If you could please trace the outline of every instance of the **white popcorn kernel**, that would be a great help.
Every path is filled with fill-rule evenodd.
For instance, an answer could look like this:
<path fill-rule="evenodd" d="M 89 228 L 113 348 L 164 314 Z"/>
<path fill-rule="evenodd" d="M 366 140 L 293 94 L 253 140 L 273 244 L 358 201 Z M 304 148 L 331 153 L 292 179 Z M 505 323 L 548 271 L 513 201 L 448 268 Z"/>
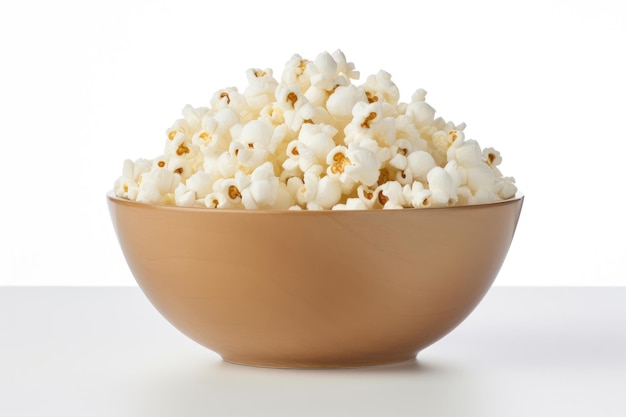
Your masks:
<path fill-rule="evenodd" d="M 484 167 L 489 168 L 487 164 L 485 164 L 480 147 L 475 140 L 467 140 L 459 145 L 455 145 L 450 148 L 447 153 L 448 159 L 456 161 L 458 165 L 466 168 L 479 167 Z"/>
<path fill-rule="evenodd" d="M 301 91 L 305 91 L 309 88 L 311 84 L 307 68 L 311 61 L 304 59 L 298 54 L 294 54 L 286 64 L 281 77 L 281 84 L 286 85 L 297 85 Z"/>
<path fill-rule="evenodd" d="M 165 204 L 169 198 L 168 194 L 173 193 L 180 181 L 180 177 L 167 169 L 162 169 L 158 166 L 151 169 L 151 170 L 140 177 L 140 182 L 137 197 L 137 201 L 150 204 Z"/>
<path fill-rule="evenodd" d="M 427 93 L 424 89 L 419 89 L 415 91 L 412 96 L 411 99 L 413 102 L 424 102 L 426 97 Z"/>
<path fill-rule="evenodd" d="M 201 126 L 201 122 L 203 118 L 210 110 L 204 107 L 200 108 L 195 108 L 190 105 L 186 105 L 182 111 L 183 116 L 190 130 L 187 134 L 187 136 L 191 136 L 193 132 L 200 130 Z"/>
<path fill-rule="evenodd" d="M 286 180 L 286 184 L 287 190 L 291 195 L 295 197 L 297 193 L 304 184 L 304 182 L 300 177 L 292 176 Z"/>
<path fill-rule="evenodd" d="M 304 93 L 304 95 L 312 106 L 317 107 L 324 105 L 328 97 L 329 93 L 322 88 L 314 85 L 311 85 Z"/>
<path fill-rule="evenodd" d="M 274 168 L 271 162 L 265 162 L 253 171 L 250 178 L 251 181 L 249 186 L 243 190 L 244 199 L 243 201 L 246 208 L 253 205 L 257 208 L 271 208 L 275 203 L 278 197 L 279 187 L 279 180 L 274 174 Z M 248 192 L 252 201 L 247 200 Z"/>
<path fill-rule="evenodd" d="M 376 189 L 375 191 L 363 185 L 359 185 L 357 188 L 357 195 L 359 199 L 362 203 L 367 209 L 373 209 L 377 201 Z"/>
<path fill-rule="evenodd" d="M 297 140 L 292 140 L 287 146 L 286 150 L 287 158 L 282 164 L 283 168 L 288 171 L 293 171 L 300 169 L 303 173 L 314 164 L 314 155 L 308 148 Z"/>
<path fill-rule="evenodd" d="M 445 154 L 447 153 L 449 148 L 454 144 L 455 144 L 457 148 L 464 143 L 464 133 L 454 130 L 437 130 L 432 136 L 431 140 L 433 145 L 435 149 Z"/>
<path fill-rule="evenodd" d="M 400 95 L 398 88 L 391 80 L 391 74 L 381 69 L 377 74 L 368 76 L 366 83 L 362 87 L 364 90 L 369 102 L 373 102 L 383 100 L 391 105 L 396 106 L 398 102 Z"/>
<path fill-rule="evenodd" d="M 277 103 L 283 110 L 286 125 L 293 131 L 298 131 L 303 123 L 313 117 L 315 113 L 314 108 L 310 104 L 308 100 L 301 92 L 300 88 L 296 85 L 287 86 L 282 84 L 277 87 L 276 92 Z"/>
<path fill-rule="evenodd" d="M 203 170 L 199 170 L 192 175 L 187 179 L 185 184 L 188 189 L 194 191 L 198 199 L 203 198 L 207 195 L 212 192 L 214 182 L 217 180 L 217 172 L 208 173 Z"/>
<path fill-rule="evenodd" d="M 436 166 L 427 174 L 427 180 L 429 189 L 432 193 L 432 206 L 450 206 L 455 204 L 458 200 L 455 182 L 449 170 Z"/>
<path fill-rule="evenodd" d="M 512 177 L 502 177 L 497 180 L 495 186 L 495 191 L 499 196 L 501 198 L 506 200 L 515 197 L 518 190 L 515 184 L 515 179 Z"/>
<path fill-rule="evenodd" d="M 295 204 L 295 198 L 293 194 L 287 189 L 287 185 L 283 183 L 279 182 L 279 186 L 276 200 L 272 208 L 278 210 L 287 210 Z"/>
<path fill-rule="evenodd" d="M 317 189 L 320 178 L 320 176 L 323 171 L 323 167 L 318 165 L 314 165 L 305 172 L 303 176 L 302 185 L 298 189 L 296 193 L 296 201 L 301 207 L 306 207 L 309 202 L 313 201 L 317 193 Z"/>
<path fill-rule="evenodd" d="M 403 189 L 403 193 L 405 198 L 405 201 L 415 208 L 427 208 L 431 206 L 431 201 L 432 191 L 428 189 L 424 188 L 423 184 L 419 181 L 415 181 L 410 185 L 405 185 Z"/>
<path fill-rule="evenodd" d="M 430 153 L 423 151 L 419 150 L 410 153 L 407 157 L 407 163 L 408 167 L 412 174 L 413 178 L 423 182 L 427 182 L 427 175 L 431 170 L 437 166 L 437 165 L 433 157 Z"/>
<path fill-rule="evenodd" d="M 356 103 L 365 101 L 366 99 L 365 92 L 351 84 L 350 85 L 337 87 L 328 98 L 326 102 L 326 109 L 331 116 L 341 121 L 349 121 L 352 117 L 352 112 Z"/>
<path fill-rule="evenodd" d="M 206 115 L 202 120 L 202 125 L 200 130 L 193 135 L 191 143 L 199 148 L 205 155 L 212 156 L 223 151 L 228 150 L 229 144 L 232 138 L 230 131 L 232 127 L 240 122 L 239 117 L 231 108 L 223 108 L 211 115 Z"/>
<path fill-rule="evenodd" d="M 319 178 L 323 171 L 323 167 L 315 165 L 304 173 L 304 179 L 303 184 L 298 190 L 296 194 L 296 200 L 299 205 L 310 210 L 317 210 L 330 209 L 334 205 L 338 203 L 342 194 L 341 185 L 337 179 L 327 176 Z"/>
<path fill-rule="evenodd" d="M 358 146 L 357 144 L 351 144 L 349 148 L 342 146 L 338 146 L 332 149 L 327 155 L 326 162 L 328 164 L 327 175 L 339 179 L 340 182 L 346 186 L 343 189 L 344 193 L 348 193 L 354 185 L 361 184 L 368 186 L 372 186 L 378 181 L 379 173 L 379 162 L 376 154 L 369 150 Z"/>
<path fill-rule="evenodd" d="M 253 120 L 244 125 L 239 135 L 238 140 L 250 149 L 262 149 L 267 150 L 271 141 L 273 130 L 272 126 L 261 120 Z"/>
<path fill-rule="evenodd" d="M 150 170 L 153 164 L 150 160 L 140 158 L 134 162 L 128 158 L 123 162 L 122 176 L 117 179 L 114 184 L 114 192 L 117 197 L 125 198 L 131 200 L 136 200 L 139 187 L 140 178 L 142 175 Z"/>
<path fill-rule="evenodd" d="M 485 164 L 481 165 L 474 166 L 465 170 L 466 176 L 465 183 L 474 194 L 480 189 L 485 189 L 493 192 L 495 188 L 495 177 L 492 170 Z"/>
<path fill-rule="evenodd" d="M 369 208 L 358 198 L 348 198 L 345 204 L 337 204 L 332 207 L 332 210 L 366 210 Z"/>
<path fill-rule="evenodd" d="M 168 161 L 166 166 L 168 170 L 177 175 L 179 175 L 182 180 L 186 179 L 191 175 L 192 171 L 191 165 L 187 159 L 180 157 L 171 157 Z"/>
<path fill-rule="evenodd" d="M 404 170 L 398 170 L 395 172 L 394 179 L 398 182 L 403 185 L 411 184 L 413 181 L 413 177 L 412 172 L 408 169 Z"/>
<path fill-rule="evenodd" d="M 274 79 L 272 70 L 268 68 L 263 70 L 256 68 L 250 68 L 246 73 L 249 84 L 243 94 L 248 106 L 253 112 L 258 113 L 261 109 L 275 100 L 274 92 L 279 83 Z"/>
<path fill-rule="evenodd" d="M 399 170 L 403 170 L 407 168 L 408 164 L 408 161 L 406 156 L 399 153 L 396 153 L 391 159 L 389 162 L 390 165 L 395 168 Z"/>
<path fill-rule="evenodd" d="M 320 165 L 324 163 L 327 155 L 335 145 L 332 137 L 338 132 L 335 128 L 329 125 L 319 124 L 304 124 L 299 133 L 298 139 L 290 142 L 287 146 L 286 153 L 288 157 L 282 164 L 283 168 L 290 170 L 298 168 L 303 172 L 307 170 L 314 165 Z"/>
<path fill-rule="evenodd" d="M 210 207 L 209 196 L 216 197 L 222 196 L 225 200 L 219 208 L 243 208 L 242 197 L 242 191 L 246 189 L 247 185 L 249 185 L 249 181 L 241 181 L 241 178 L 228 178 L 224 179 L 219 179 L 215 182 L 213 187 L 214 193 L 210 193 L 205 199 L 205 204 Z"/>
<path fill-rule="evenodd" d="M 488 147 L 483 149 L 482 153 L 483 161 L 490 167 L 494 168 L 501 164 L 502 160 L 500 153 L 492 147 Z"/>
<path fill-rule="evenodd" d="M 336 178 L 325 176 L 320 179 L 317 185 L 317 191 L 314 199 L 312 202 L 323 209 L 330 209 L 339 202 L 342 194 L 342 190 L 341 185 Z"/>
<path fill-rule="evenodd" d="M 435 119 L 436 110 L 424 101 L 418 100 L 407 104 L 407 106 L 405 114 L 411 117 L 413 121 L 418 128 L 422 128 L 427 127 L 433 124 Z"/>
<path fill-rule="evenodd" d="M 229 154 L 233 155 L 238 164 L 238 169 L 242 169 L 247 173 L 249 173 L 268 159 L 268 151 L 262 148 L 257 148 L 250 146 L 238 141 L 232 141 L 230 145 Z"/>
<path fill-rule="evenodd" d="M 217 169 L 220 175 L 224 178 L 233 177 L 237 171 L 238 167 L 238 162 L 235 154 L 229 151 L 221 153 L 217 159 Z M 207 171 L 210 167 L 205 166 L 205 171 Z"/>
<path fill-rule="evenodd" d="M 196 201 L 196 195 L 195 191 L 188 189 L 184 184 L 180 183 L 177 187 L 174 192 L 175 204 L 178 206 L 187 207 L 191 207 L 195 205 Z"/>
<path fill-rule="evenodd" d="M 216 91 L 210 101 L 213 111 L 219 111 L 225 108 L 229 108 L 239 115 L 239 119 L 244 123 L 254 118 L 255 113 L 248 105 L 245 96 L 239 92 L 237 88 L 233 87 L 226 88 Z"/>
<path fill-rule="evenodd" d="M 186 119 L 177 119 L 174 123 L 170 128 L 166 130 L 167 140 L 172 141 L 176 138 L 177 135 L 181 135 L 184 137 L 190 137 L 194 134 Z"/>
<path fill-rule="evenodd" d="M 114 183 L 114 192 L 117 197 L 124 198 L 131 200 L 136 200 L 137 193 L 139 188 L 136 182 L 128 178 L 122 176 L 117 179 Z"/>
<path fill-rule="evenodd" d="M 304 145 L 312 152 L 316 162 L 322 164 L 327 155 L 335 146 L 333 138 L 337 133 L 337 129 L 330 125 L 320 124 L 304 124 L 301 128 L 298 138 L 298 142 Z"/>
<path fill-rule="evenodd" d="M 203 120 L 203 127 L 208 130 L 215 134 L 223 135 L 227 135 L 229 132 L 231 127 L 236 124 L 241 122 L 239 114 L 232 108 L 227 107 L 217 110 L 210 118 L 206 117 Z M 212 120 L 216 123 L 209 125 L 207 124 Z"/>
<path fill-rule="evenodd" d="M 357 102 L 353 109 L 353 120 L 344 128 L 345 138 L 344 140 L 347 145 L 367 138 L 376 140 L 381 147 L 388 147 L 394 144 L 395 140 L 395 121 L 393 117 L 383 117 L 383 104 L 379 102 L 373 102 L 368 104 L 361 102 Z"/>
<path fill-rule="evenodd" d="M 310 80 L 311 85 L 330 92 L 335 86 L 335 81 L 337 77 L 337 63 L 333 57 L 327 52 L 321 52 L 316 58 L 309 67 Z"/>
<path fill-rule="evenodd" d="M 474 193 L 470 204 L 485 204 L 492 203 L 498 200 L 497 195 L 493 191 L 484 188 L 480 188 Z"/>
<path fill-rule="evenodd" d="M 485 204 L 492 203 L 499 200 L 498 196 L 490 190 L 484 189 L 480 189 L 473 193 L 469 188 L 465 186 L 461 186 L 458 190 L 458 200 L 457 205 L 470 205 Z"/>
<path fill-rule="evenodd" d="M 352 62 L 347 62 L 345 55 L 341 50 L 337 49 L 331 54 L 337 64 L 337 74 L 345 76 L 348 79 L 353 79 L 358 80 L 360 77 L 360 72 L 355 70 L 355 66 Z"/>
<path fill-rule="evenodd" d="M 421 137 L 420 133 L 410 117 L 405 114 L 400 114 L 395 119 L 395 125 L 397 141 L 404 140 L 408 141 L 411 145 L 410 150 L 422 150 L 426 151 L 428 147 L 427 141 Z"/>
<path fill-rule="evenodd" d="M 380 204 L 383 209 L 402 209 L 406 204 L 404 196 L 402 184 L 396 181 L 388 181 L 378 186 L 375 193 L 377 196 L 378 204 Z"/>
<path fill-rule="evenodd" d="M 462 185 L 458 187 L 457 192 L 457 204 L 460 205 L 470 205 L 474 204 L 474 199 L 472 191 L 466 185 Z"/>

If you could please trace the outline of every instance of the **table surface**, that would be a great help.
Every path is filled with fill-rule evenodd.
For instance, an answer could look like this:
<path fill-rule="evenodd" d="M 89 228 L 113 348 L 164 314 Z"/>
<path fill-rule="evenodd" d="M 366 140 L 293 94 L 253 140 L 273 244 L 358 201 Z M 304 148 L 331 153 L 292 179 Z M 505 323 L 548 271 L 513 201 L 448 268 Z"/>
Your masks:
<path fill-rule="evenodd" d="M 626 292 L 626 287 L 576 288 L 493 287 L 471 316 L 444 338 L 419 353 L 417 361 L 394 365 L 354 369 L 322 370 L 285 370 L 249 367 L 222 362 L 219 356 L 182 335 L 159 315 L 136 287 L 0 287 L 0 416 L 119 416 L 297 416 L 569 416 L 626 416 Z"/>

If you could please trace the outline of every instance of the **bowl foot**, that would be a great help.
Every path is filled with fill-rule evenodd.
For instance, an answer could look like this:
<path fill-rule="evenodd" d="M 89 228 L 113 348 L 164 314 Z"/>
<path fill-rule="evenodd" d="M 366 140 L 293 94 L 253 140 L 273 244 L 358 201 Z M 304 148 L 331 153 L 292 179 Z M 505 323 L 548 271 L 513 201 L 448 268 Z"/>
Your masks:
<path fill-rule="evenodd" d="M 222 359 L 226 362 L 237 365 L 253 367 L 283 369 L 343 369 L 373 367 L 382 367 L 392 365 L 405 364 L 403 363 L 411 364 L 416 363 L 416 353 L 406 355 L 383 358 L 376 360 L 304 360 L 300 361 L 262 360 L 256 360 L 252 358 L 243 358 L 227 356 L 222 356 Z"/>

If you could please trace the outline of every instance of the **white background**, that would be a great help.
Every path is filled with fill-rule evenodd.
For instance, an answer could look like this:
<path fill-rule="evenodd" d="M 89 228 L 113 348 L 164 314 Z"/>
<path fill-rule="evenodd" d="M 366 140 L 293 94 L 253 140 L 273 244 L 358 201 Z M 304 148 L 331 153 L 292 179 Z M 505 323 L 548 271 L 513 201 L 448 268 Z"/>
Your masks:
<path fill-rule="evenodd" d="M 0 285 L 136 285 L 119 250 L 106 207 L 105 195 L 121 172 L 122 160 L 159 155 L 167 130 L 185 105 L 206 106 L 214 91 L 229 86 L 246 87 L 245 71 L 250 67 L 273 68 L 278 78 L 285 62 L 296 52 L 311 60 L 320 52 L 341 49 L 362 74 L 361 80 L 383 68 L 392 74 L 405 102 L 418 87 L 428 90 L 427 100 L 444 119 L 467 123 L 466 136 L 502 151 L 504 175 L 513 175 L 526 198 L 517 234 L 495 285 L 625 285 L 624 236 L 624 162 L 626 158 L 626 10 L 620 1 L 584 1 L 530 0 L 522 2 L 472 1 L 305 1 L 203 2 L 126 0 L 122 2 L 3 2 L 0 6 L 0 133 L 2 140 L 2 179 L 0 227 Z"/>

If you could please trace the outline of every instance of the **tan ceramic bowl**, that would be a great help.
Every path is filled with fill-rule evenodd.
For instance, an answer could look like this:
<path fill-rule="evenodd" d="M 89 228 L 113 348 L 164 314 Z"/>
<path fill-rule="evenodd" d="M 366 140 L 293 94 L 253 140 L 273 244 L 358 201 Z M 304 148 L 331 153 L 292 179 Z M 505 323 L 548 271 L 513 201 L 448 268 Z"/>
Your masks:
<path fill-rule="evenodd" d="M 507 254 L 522 207 L 523 197 L 487 205 L 446 208 L 363 211 L 243 211 L 196 209 L 149 205 L 118 199 L 109 193 L 108 203 L 115 230 L 129 266 L 143 292 L 164 317 L 187 336 L 221 355 L 225 361 L 243 364 L 278 367 L 351 367 L 392 363 L 413 359 L 420 350 L 444 336 L 468 316 L 489 289 Z"/>

